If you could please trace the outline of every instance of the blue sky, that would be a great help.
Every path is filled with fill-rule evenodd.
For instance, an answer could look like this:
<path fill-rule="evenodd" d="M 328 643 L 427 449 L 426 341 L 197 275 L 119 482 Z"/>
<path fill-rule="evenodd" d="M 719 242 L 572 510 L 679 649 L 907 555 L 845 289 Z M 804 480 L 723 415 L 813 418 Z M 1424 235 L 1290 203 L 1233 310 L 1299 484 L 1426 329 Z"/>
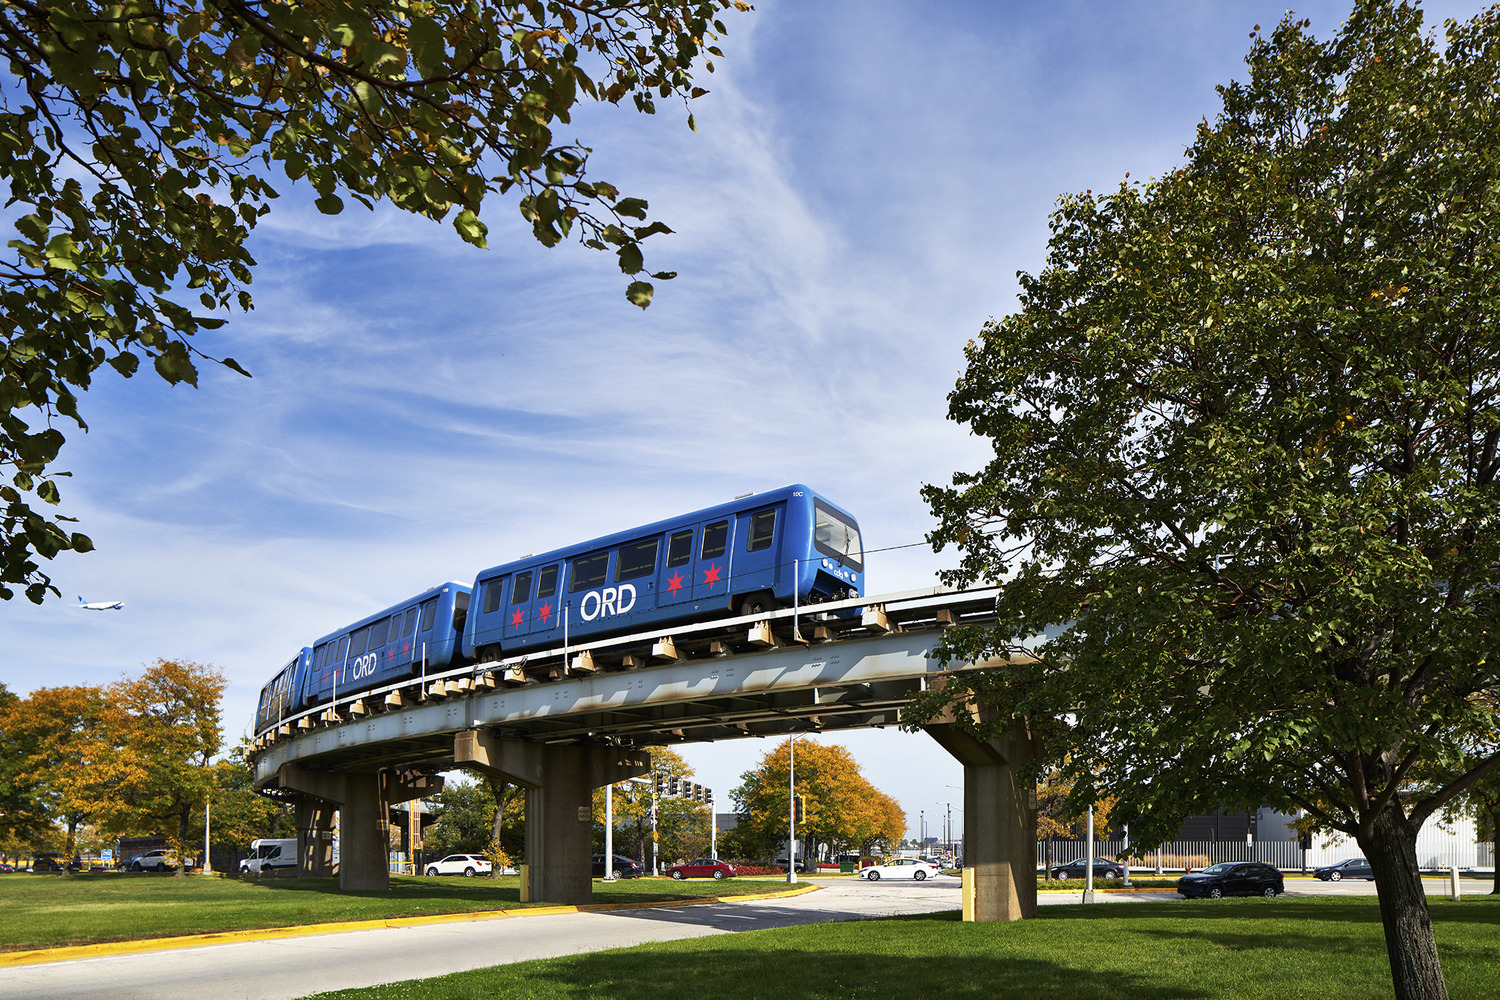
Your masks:
<path fill-rule="evenodd" d="M 1243 77 L 1251 27 L 1276 23 L 1286 2 L 912 2 L 763 0 L 753 15 L 732 17 L 709 95 L 693 103 L 697 134 L 669 101 L 653 119 L 610 107 L 575 115 L 575 136 L 595 149 L 590 172 L 641 198 L 677 233 L 648 240 L 648 267 L 680 271 L 644 313 L 627 304 L 614 260 L 570 244 L 543 250 L 502 197 L 484 205 L 492 250 L 468 248 L 448 228 L 381 208 L 324 218 L 292 184 L 252 238 L 257 309 L 198 341 L 202 351 L 236 357 L 255 377 L 206 370 L 198 390 L 104 372 L 81 406 L 91 432 L 70 434 L 61 463 L 66 510 L 97 543 L 96 553 L 60 557 L 48 569 L 66 598 L 37 608 L 17 598 L 0 607 L 0 681 L 21 694 L 41 686 L 110 682 L 162 656 L 216 664 L 230 678 L 223 723 L 231 743 L 248 727 L 257 690 L 304 643 L 422 589 L 509 559 L 789 482 L 807 482 L 858 515 L 870 550 L 919 543 L 931 524 L 917 489 L 983 462 L 984 446 L 944 417 L 966 340 L 1015 306 L 1015 272 L 1040 268 L 1055 197 L 1160 174 L 1177 165 L 1198 121 L 1218 111 L 1214 85 Z M 882 731 L 831 737 L 854 751 L 869 779 L 903 803 L 912 829 L 961 795 L 962 769 L 925 736 Z M 875 595 L 931 585 L 948 559 L 917 545 L 871 556 L 866 591 Z M 682 750 L 720 800 L 771 746 L 751 739 Z M 1349 11 L 1341 2 L 1298 5 L 1319 37 L 1332 35 Z M 1477 4 L 1426 3 L 1429 25 L 1476 12 Z M 77 596 L 127 601 L 125 611 L 93 614 L 69 606 Z"/>

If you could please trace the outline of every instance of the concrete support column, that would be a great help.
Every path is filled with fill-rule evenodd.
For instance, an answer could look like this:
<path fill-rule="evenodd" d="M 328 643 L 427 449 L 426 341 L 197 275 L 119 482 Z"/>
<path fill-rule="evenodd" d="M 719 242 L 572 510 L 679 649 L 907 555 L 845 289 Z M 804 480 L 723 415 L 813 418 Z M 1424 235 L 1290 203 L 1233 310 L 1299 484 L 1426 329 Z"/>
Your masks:
<path fill-rule="evenodd" d="M 379 891 L 389 889 L 389 831 L 388 804 L 382 794 L 382 774 L 349 774 L 345 776 L 345 797 L 340 809 L 340 858 L 339 873 L 341 890 Z"/>
<path fill-rule="evenodd" d="M 295 820 L 297 835 L 297 876 L 327 877 L 334 874 L 332 856 L 335 808 L 322 800 L 306 795 L 298 795 L 295 801 Z"/>
<path fill-rule="evenodd" d="M 496 737 L 489 731 L 471 730 L 455 736 L 455 762 L 489 773 L 525 788 L 525 879 L 521 888 L 522 900 L 576 904 L 592 901 L 592 789 L 650 773 L 650 756 L 642 751 L 590 745 L 546 745 Z"/>
<path fill-rule="evenodd" d="M 389 888 L 389 809 L 391 804 L 438 793 L 442 789 L 443 779 L 418 772 L 385 771 L 360 773 L 307 771 L 292 765 L 282 765 L 276 780 L 281 787 L 298 793 L 299 867 L 300 874 L 328 874 L 331 860 L 333 807 L 338 807 L 340 851 L 339 874 L 341 890 L 383 890 Z M 326 859 L 323 846 L 325 830 L 329 833 Z"/>
<path fill-rule="evenodd" d="M 1035 863 L 1036 825 L 1035 786 L 1022 783 L 1017 772 L 1031 757 L 1031 742 L 1020 720 L 1010 725 L 1007 737 L 981 740 L 960 730 L 955 723 L 938 723 L 924 727 L 931 736 L 965 766 L 964 855 L 964 921 L 1010 921 L 1034 916 L 1037 903 L 1037 881 Z"/>

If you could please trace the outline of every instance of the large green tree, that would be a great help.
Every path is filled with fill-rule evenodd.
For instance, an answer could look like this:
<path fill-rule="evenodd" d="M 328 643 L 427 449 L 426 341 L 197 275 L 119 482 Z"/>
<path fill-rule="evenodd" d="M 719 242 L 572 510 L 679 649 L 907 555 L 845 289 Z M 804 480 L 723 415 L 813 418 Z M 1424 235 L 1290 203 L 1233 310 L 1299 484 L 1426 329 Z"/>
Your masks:
<path fill-rule="evenodd" d="M 11 238 L 0 263 L 0 456 L 10 481 L 0 485 L 0 599 L 20 588 L 36 604 L 55 591 L 37 560 L 92 543 L 42 506 L 58 504 L 59 416 L 85 427 L 77 396 L 106 364 L 128 378 L 146 361 L 168 382 L 197 384 L 195 333 L 222 326 L 230 309 L 249 309 L 253 261 L 246 239 L 276 196 L 276 175 L 310 184 L 321 212 L 338 213 L 349 198 L 367 205 L 384 198 L 403 210 L 451 222 L 462 240 L 484 246 L 480 207 L 487 193 L 513 193 L 537 240 L 549 247 L 573 235 L 590 248 L 616 251 L 630 301 L 645 308 L 654 290 L 643 278 L 642 240 L 669 228 L 647 218 L 647 203 L 586 172 L 589 149 L 561 131 L 581 101 L 626 102 L 649 115 L 659 99 L 698 97 L 692 74 L 700 63 L 712 72 L 723 10 L 750 10 L 743 0 L 343 0 L 313 3 L 248 0 L 129 0 L 101 5 L 80 0 L 13 0 L 0 6 L 0 172 L 7 184 Z"/>
<path fill-rule="evenodd" d="M 1412 4 L 1368 0 L 1330 40 L 1316 40 L 1294 16 L 1253 37 L 1247 81 L 1221 87 L 1222 113 L 1201 125 L 1184 164 L 1159 179 L 1060 199 L 1042 272 L 1021 277 L 1020 310 L 983 328 L 950 401 L 950 416 L 990 442 L 994 457 L 981 469 L 924 492 L 940 522 L 930 540 L 962 554 L 948 582 L 1006 581 L 998 625 L 953 637 L 954 654 L 979 659 L 1036 644 L 1039 658 L 984 675 L 966 674 L 944 691 L 994 702 L 1003 720 L 1022 716 L 1081 797 L 1111 792 L 1136 842 L 1170 838 L 1185 813 L 1220 807 L 1296 809 L 1354 838 L 1373 864 L 1397 997 L 1446 996 L 1414 847 L 1421 824 L 1500 765 L 1492 696 L 1500 684 L 1500 483 L 1500 13 L 1492 8 L 1434 38 Z"/>

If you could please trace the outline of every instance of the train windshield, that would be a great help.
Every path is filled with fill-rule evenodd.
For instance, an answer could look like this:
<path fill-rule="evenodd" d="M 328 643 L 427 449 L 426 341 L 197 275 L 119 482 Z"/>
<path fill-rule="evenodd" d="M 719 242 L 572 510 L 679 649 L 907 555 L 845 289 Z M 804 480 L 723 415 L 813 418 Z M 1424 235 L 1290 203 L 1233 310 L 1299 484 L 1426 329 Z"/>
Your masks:
<path fill-rule="evenodd" d="M 815 500 L 814 505 L 814 546 L 817 551 L 837 559 L 857 571 L 862 571 L 862 547 L 858 527 L 838 512 Z"/>

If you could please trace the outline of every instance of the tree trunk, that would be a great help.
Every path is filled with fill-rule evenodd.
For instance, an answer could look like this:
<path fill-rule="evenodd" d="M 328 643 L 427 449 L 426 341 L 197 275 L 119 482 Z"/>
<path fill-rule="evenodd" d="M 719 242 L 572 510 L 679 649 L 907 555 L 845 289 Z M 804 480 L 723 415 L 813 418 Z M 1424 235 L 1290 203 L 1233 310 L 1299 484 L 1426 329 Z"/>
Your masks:
<path fill-rule="evenodd" d="M 490 779 L 490 790 L 496 802 L 496 807 L 492 823 L 490 843 L 490 850 L 494 852 L 499 850 L 506 803 L 506 792 L 508 783 L 498 779 Z M 491 878 L 497 880 L 500 876 L 500 866 L 492 863 Z"/>
<path fill-rule="evenodd" d="M 1417 828 L 1410 823 L 1398 803 L 1393 802 L 1374 818 L 1371 832 L 1363 832 L 1356 838 L 1374 872 L 1396 1000 L 1448 1000 L 1428 907 L 1415 852 Z"/>
<path fill-rule="evenodd" d="M 1054 858 L 1054 847 L 1055 835 L 1050 835 L 1046 838 L 1045 845 L 1045 868 L 1044 877 L 1049 880 L 1052 878 L 1052 873 Z"/>

